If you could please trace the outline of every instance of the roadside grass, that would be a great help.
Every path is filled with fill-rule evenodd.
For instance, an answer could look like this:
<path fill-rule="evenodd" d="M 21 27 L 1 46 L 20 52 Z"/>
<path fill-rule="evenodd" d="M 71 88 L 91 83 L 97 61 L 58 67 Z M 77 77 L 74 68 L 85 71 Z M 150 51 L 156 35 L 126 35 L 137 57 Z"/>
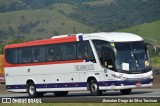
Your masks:
<path fill-rule="evenodd" d="M 160 56 L 155 56 L 151 58 L 152 63 L 153 67 L 159 67 L 160 69 Z"/>
<path fill-rule="evenodd" d="M 160 104 L 160 103 L 43 103 L 41 104 L 11 104 L 9 105 L 16 106 L 159 106 Z M 6 106 L 10 104 L 8 104 L 0 104 L 2 106 Z"/>

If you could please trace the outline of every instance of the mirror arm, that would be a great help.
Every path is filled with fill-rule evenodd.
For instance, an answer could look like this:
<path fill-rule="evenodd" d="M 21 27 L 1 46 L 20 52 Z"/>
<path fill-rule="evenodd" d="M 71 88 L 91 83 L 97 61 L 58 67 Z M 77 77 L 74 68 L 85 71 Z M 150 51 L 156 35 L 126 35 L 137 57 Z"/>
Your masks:
<path fill-rule="evenodd" d="M 155 52 L 156 55 L 157 53 L 157 47 L 154 45 L 150 43 L 145 43 L 145 44 L 150 46 L 153 47 L 153 48 Z"/>
<path fill-rule="evenodd" d="M 113 48 L 115 59 L 117 56 L 117 52 L 116 48 Z"/>

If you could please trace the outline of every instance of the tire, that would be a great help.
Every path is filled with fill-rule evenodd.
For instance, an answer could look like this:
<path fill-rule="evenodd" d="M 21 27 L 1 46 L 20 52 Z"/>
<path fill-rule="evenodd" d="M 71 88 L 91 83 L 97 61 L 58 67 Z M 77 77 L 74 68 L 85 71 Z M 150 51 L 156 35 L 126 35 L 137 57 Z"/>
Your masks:
<path fill-rule="evenodd" d="M 102 91 L 100 89 L 99 91 L 99 86 L 96 80 L 94 78 L 92 81 L 91 79 L 90 86 L 90 92 L 92 96 L 98 96 L 102 95 Z"/>
<path fill-rule="evenodd" d="M 32 82 L 30 82 L 27 87 L 27 90 L 29 97 L 33 98 L 38 96 L 38 94 L 36 90 L 35 84 Z"/>
<path fill-rule="evenodd" d="M 57 97 L 67 96 L 68 92 L 69 91 L 60 91 L 58 92 L 54 92 L 54 95 Z"/>
<path fill-rule="evenodd" d="M 122 89 L 124 90 L 120 90 L 121 94 L 126 95 L 130 94 L 132 90 L 133 89 Z"/>

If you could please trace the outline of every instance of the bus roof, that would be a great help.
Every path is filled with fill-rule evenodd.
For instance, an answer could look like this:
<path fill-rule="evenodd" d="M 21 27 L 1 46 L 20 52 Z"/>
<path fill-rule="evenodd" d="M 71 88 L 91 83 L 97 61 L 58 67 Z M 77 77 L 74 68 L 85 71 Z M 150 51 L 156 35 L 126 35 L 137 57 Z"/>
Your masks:
<path fill-rule="evenodd" d="M 111 42 L 127 42 L 138 41 L 142 41 L 143 39 L 143 38 L 137 35 L 129 33 L 119 32 L 107 32 L 109 33 L 104 32 L 100 32 L 98 33 L 94 33 L 86 34 L 86 36 L 90 36 L 90 39 L 98 39 L 105 40 Z"/>
<path fill-rule="evenodd" d="M 111 42 L 126 42 L 137 41 L 141 41 L 143 40 L 142 37 L 139 36 L 134 34 L 129 33 L 115 32 L 100 32 L 98 33 L 92 33 L 84 34 L 80 33 L 78 34 L 62 35 L 53 37 L 50 39 L 39 40 L 33 41 L 22 43 L 17 44 L 13 44 L 5 46 L 5 50 L 7 48 L 17 48 L 31 46 L 35 46 L 49 44 L 54 44 L 58 43 L 71 42 L 80 41 L 87 40 L 91 39 L 104 40 Z"/>
<path fill-rule="evenodd" d="M 41 45 L 54 44 L 66 42 L 72 42 L 76 41 L 76 36 L 67 36 L 69 37 L 56 38 L 52 39 L 54 38 L 50 39 L 38 40 L 27 42 L 15 44 L 13 44 L 5 46 L 5 50 L 7 48 L 19 48 L 23 47 L 36 46 Z"/>

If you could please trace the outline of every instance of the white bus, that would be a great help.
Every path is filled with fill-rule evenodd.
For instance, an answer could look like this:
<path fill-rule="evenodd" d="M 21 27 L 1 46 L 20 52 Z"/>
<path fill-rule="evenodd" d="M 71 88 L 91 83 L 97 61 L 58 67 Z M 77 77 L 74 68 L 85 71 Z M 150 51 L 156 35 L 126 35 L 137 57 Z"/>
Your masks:
<path fill-rule="evenodd" d="M 70 35 L 66 35 L 54 37 L 50 39 L 40 40 L 29 42 L 9 45 L 5 46 L 5 75 L 6 87 L 8 91 L 13 92 L 27 92 L 31 98 L 32 97 L 43 96 L 43 94 L 49 92 L 53 92 L 57 96 L 66 96 L 69 91 L 89 90 L 92 96 L 101 95 L 103 91 L 112 90 L 119 90 L 123 94 L 129 94 L 133 88 L 151 87 L 153 81 L 152 68 L 150 59 L 146 44 L 143 39 L 139 36 L 134 34 L 128 33 L 116 33 L 112 32 L 108 33 L 104 32 L 99 33 L 80 34 Z"/>

